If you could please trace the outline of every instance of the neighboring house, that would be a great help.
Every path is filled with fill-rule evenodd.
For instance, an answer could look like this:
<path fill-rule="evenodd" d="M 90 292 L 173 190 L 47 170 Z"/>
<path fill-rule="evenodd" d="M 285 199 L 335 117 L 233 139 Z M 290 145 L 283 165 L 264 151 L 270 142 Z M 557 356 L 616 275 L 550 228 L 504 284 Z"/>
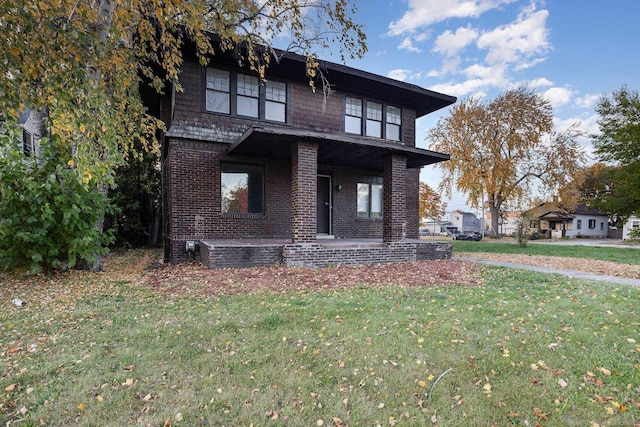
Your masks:
<path fill-rule="evenodd" d="M 464 212 L 460 210 L 456 210 L 450 214 L 450 221 L 452 225 L 457 228 L 458 232 L 462 233 L 469 232 L 481 232 L 482 225 L 481 221 L 475 214 L 468 212 Z"/>
<path fill-rule="evenodd" d="M 630 216 L 623 226 L 622 235 L 622 239 L 625 240 L 631 239 L 632 238 L 628 235 L 633 229 L 637 229 L 640 228 L 640 217 L 638 216 Z"/>
<path fill-rule="evenodd" d="M 582 204 L 576 205 L 574 209 L 568 209 L 554 203 L 546 202 L 531 210 L 533 218 L 530 224 L 531 231 L 545 237 L 556 238 L 562 238 L 566 237 L 571 238 L 581 237 L 590 238 L 606 238 L 608 234 L 608 215 L 596 208 L 590 208 Z"/>
<path fill-rule="evenodd" d="M 172 91 L 166 96 L 147 96 L 150 111 L 165 120 L 168 130 L 163 140 L 162 157 L 165 260 L 178 263 L 194 256 L 210 267 L 243 266 L 279 263 L 287 265 L 327 265 L 390 262 L 450 256 L 450 247 L 421 246 L 419 239 L 419 173 L 422 166 L 448 160 L 448 155 L 415 147 L 416 119 L 456 102 L 454 98 L 407 83 L 329 62 L 321 64 L 334 92 L 325 99 L 321 91 L 313 92 L 305 75 L 305 57 L 290 54 L 269 67 L 264 83 L 250 70 L 240 69 L 233 58 L 217 54 L 206 68 L 194 58 L 186 58 L 181 76 L 182 91 Z M 368 245 L 352 239 L 372 239 Z"/>
<path fill-rule="evenodd" d="M 498 234 L 508 236 L 514 235 L 517 231 L 520 218 L 522 211 L 507 211 L 501 213 L 498 222 Z M 491 212 L 487 212 L 487 224 L 491 224 Z"/>
<path fill-rule="evenodd" d="M 26 109 L 20 113 L 18 119 L 18 123 L 22 130 L 21 143 L 21 149 L 25 156 L 28 157 L 35 156 L 39 147 L 39 140 L 35 136 L 37 132 L 34 122 L 33 116 L 34 116 L 33 110 L 29 109 Z M 0 122 L 0 126 L 3 126 L 2 122 Z"/>

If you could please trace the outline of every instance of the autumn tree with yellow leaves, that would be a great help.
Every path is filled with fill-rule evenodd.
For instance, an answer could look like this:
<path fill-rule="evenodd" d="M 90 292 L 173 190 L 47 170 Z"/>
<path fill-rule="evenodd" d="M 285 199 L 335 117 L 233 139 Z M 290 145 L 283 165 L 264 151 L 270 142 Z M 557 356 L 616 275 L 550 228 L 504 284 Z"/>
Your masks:
<path fill-rule="evenodd" d="M 584 162 L 585 156 L 577 141 L 580 134 L 575 125 L 562 133 L 554 130 L 552 109 L 548 100 L 525 87 L 504 91 L 495 99 L 485 102 L 476 98 L 469 98 L 453 106 L 449 116 L 441 118 L 427 135 L 432 149 L 450 154 L 452 160 L 438 164 L 445 172 L 440 188 L 450 196 L 453 188 L 465 194 L 471 207 L 479 209 L 486 203 L 492 218 L 492 232 L 497 235 L 499 214 L 506 204 L 518 205 L 528 200 L 535 191 L 545 194 L 555 194 L 558 188 L 562 188 Z"/>
<path fill-rule="evenodd" d="M 214 61 L 217 51 L 233 51 L 239 61 L 263 78 L 270 63 L 278 60 L 283 51 L 295 52 L 308 58 L 306 71 L 312 89 L 329 87 L 320 70 L 316 53 L 330 48 L 342 58 L 362 56 L 366 50 L 365 37 L 361 27 L 352 20 L 354 7 L 349 0 L 54 0 L 41 1 L 3 0 L 0 4 L 0 52 L 0 110 L 4 124 L 0 133 L 0 153 L 15 153 L 15 122 L 20 112 L 30 109 L 40 143 L 27 170 L 16 171 L 24 166 L 18 156 L 4 155 L 1 172 L 16 167 L 4 180 L 16 184 L 0 195 L 0 259 L 24 257 L 35 267 L 69 267 L 81 260 L 98 260 L 105 242 L 99 237 L 102 227 L 103 211 L 97 216 L 64 211 L 65 203 L 53 203 L 52 195 L 39 197 L 36 182 L 30 183 L 30 196 L 21 198 L 35 212 L 20 232 L 15 230 L 23 223 L 16 212 L 2 210 L 21 190 L 14 178 L 26 174 L 39 179 L 52 177 L 51 185 L 58 186 L 57 195 L 75 193 L 78 185 L 95 200 L 93 211 L 106 204 L 107 189 L 113 184 L 116 171 L 129 157 L 139 156 L 141 151 L 157 149 L 156 135 L 164 124 L 146 112 L 139 93 L 140 84 L 149 84 L 161 93 L 169 84 L 179 90 L 183 47 L 186 42 L 192 43 L 202 64 Z M 50 238 L 50 228 L 41 228 L 35 234 L 33 224 L 39 222 L 37 212 L 53 210 L 55 205 L 63 210 L 46 220 L 93 221 L 99 233 L 68 238 L 75 241 L 43 253 L 17 253 L 19 243 L 34 245 Z M 274 42 L 290 41 L 276 51 Z M 79 244 L 84 249 L 73 252 Z M 93 269 L 101 268 L 97 261 Z M 217 37 L 214 45 L 211 34 Z"/>
<path fill-rule="evenodd" d="M 420 184 L 419 199 L 419 213 L 421 219 L 431 217 L 437 220 L 441 219 L 445 215 L 446 205 L 442 200 L 439 194 L 426 183 L 422 182 Z"/>

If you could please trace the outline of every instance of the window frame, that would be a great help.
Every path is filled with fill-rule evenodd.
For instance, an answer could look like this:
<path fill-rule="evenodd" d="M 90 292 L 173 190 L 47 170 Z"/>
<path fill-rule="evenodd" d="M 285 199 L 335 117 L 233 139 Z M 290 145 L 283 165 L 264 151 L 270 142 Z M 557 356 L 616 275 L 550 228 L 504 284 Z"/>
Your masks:
<path fill-rule="evenodd" d="M 595 229 L 596 227 L 596 220 L 594 219 L 589 219 L 588 222 L 588 228 L 591 229 Z"/>
<path fill-rule="evenodd" d="M 363 136 L 373 138 L 384 139 L 396 142 L 403 142 L 403 129 L 402 125 L 403 117 L 403 109 L 398 106 L 371 99 L 354 96 L 346 95 L 344 99 L 344 112 L 343 129 L 345 133 Z M 381 113 L 379 118 L 370 117 L 370 106 L 381 106 Z M 351 101 L 357 101 L 359 105 L 359 110 L 356 114 L 350 107 Z M 371 127 L 375 122 L 379 127 L 379 132 L 371 132 Z M 397 133 L 397 138 L 391 134 L 392 127 L 396 129 L 393 133 Z M 355 118 L 360 123 L 349 124 L 349 121 L 354 121 Z M 356 127 L 359 131 L 355 132 Z"/>
<path fill-rule="evenodd" d="M 258 77 L 249 73 L 223 68 L 209 67 L 205 66 L 203 69 L 204 91 L 203 112 L 210 114 L 220 114 L 233 117 L 288 124 L 289 120 L 290 90 L 288 82 L 281 80 L 274 79 L 261 82 Z M 227 73 L 229 78 L 228 86 L 228 92 L 221 92 L 227 94 L 229 98 L 228 103 L 228 111 L 218 111 L 209 109 L 207 101 L 209 91 L 214 91 L 209 86 L 209 70 Z M 257 115 L 245 114 L 239 112 L 238 104 L 239 98 L 256 99 L 258 111 Z M 240 93 L 242 86 L 239 82 L 247 78 L 258 80 L 258 92 L 257 96 Z M 280 87 L 284 92 L 284 96 L 278 95 L 278 102 L 267 98 L 267 85 L 274 84 Z M 283 120 L 278 120 L 272 115 L 267 114 L 268 109 L 267 105 L 269 102 L 276 103 L 283 106 L 284 114 L 278 114 L 278 116 L 282 116 Z"/>
<path fill-rule="evenodd" d="M 372 220 L 379 220 L 383 218 L 384 189 L 382 177 L 372 177 L 367 180 L 359 180 L 356 185 L 356 215 L 357 219 Z M 361 198 L 360 188 L 366 188 L 366 200 L 364 201 L 366 204 L 366 211 L 361 210 Z M 374 211 L 374 207 L 378 209 Z"/>
<path fill-rule="evenodd" d="M 265 178 L 265 169 L 264 165 L 244 163 L 220 162 L 220 207 L 222 215 L 233 216 L 264 216 L 266 209 Z M 247 188 L 246 211 L 228 210 L 224 207 L 227 199 L 225 195 L 225 174 L 247 174 Z M 226 191 L 232 191 L 227 189 Z"/>

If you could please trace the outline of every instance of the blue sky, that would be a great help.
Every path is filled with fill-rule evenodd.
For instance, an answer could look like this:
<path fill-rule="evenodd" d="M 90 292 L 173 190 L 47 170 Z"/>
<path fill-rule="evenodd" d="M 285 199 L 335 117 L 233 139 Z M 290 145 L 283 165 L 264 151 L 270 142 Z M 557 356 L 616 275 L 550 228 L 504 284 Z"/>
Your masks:
<path fill-rule="evenodd" d="M 558 129 L 564 129 L 574 122 L 580 122 L 582 129 L 588 132 L 597 132 L 595 104 L 602 95 L 608 94 L 626 84 L 632 89 L 640 89 L 640 0 L 392 0 L 356 0 L 358 11 L 354 19 L 364 25 L 369 51 L 363 59 L 349 61 L 347 65 L 408 82 L 462 99 L 473 96 L 491 100 L 502 91 L 524 84 L 547 97 L 552 104 Z M 417 146 L 428 149 L 427 132 L 449 109 L 419 119 L 417 129 Z M 421 179 L 436 188 L 443 172 L 432 166 L 423 168 Z M 442 198 L 448 203 L 447 210 L 466 209 L 466 198 L 456 193 L 452 199 Z M 591 148 L 588 139 L 581 142 L 588 152 Z"/>

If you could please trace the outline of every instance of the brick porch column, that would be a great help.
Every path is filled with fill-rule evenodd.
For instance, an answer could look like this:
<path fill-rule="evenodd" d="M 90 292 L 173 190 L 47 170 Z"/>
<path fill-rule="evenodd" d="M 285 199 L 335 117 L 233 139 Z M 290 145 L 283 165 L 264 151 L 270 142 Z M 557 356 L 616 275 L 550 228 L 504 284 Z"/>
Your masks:
<path fill-rule="evenodd" d="M 309 143 L 300 141 L 292 145 L 292 243 L 316 242 L 317 234 L 317 155 L 318 145 L 314 143 Z"/>
<path fill-rule="evenodd" d="M 384 179 L 383 198 L 383 241 L 386 243 L 404 240 L 406 233 L 406 187 L 407 161 L 406 157 L 400 155 L 390 154 L 385 157 L 384 162 L 383 181 Z"/>

